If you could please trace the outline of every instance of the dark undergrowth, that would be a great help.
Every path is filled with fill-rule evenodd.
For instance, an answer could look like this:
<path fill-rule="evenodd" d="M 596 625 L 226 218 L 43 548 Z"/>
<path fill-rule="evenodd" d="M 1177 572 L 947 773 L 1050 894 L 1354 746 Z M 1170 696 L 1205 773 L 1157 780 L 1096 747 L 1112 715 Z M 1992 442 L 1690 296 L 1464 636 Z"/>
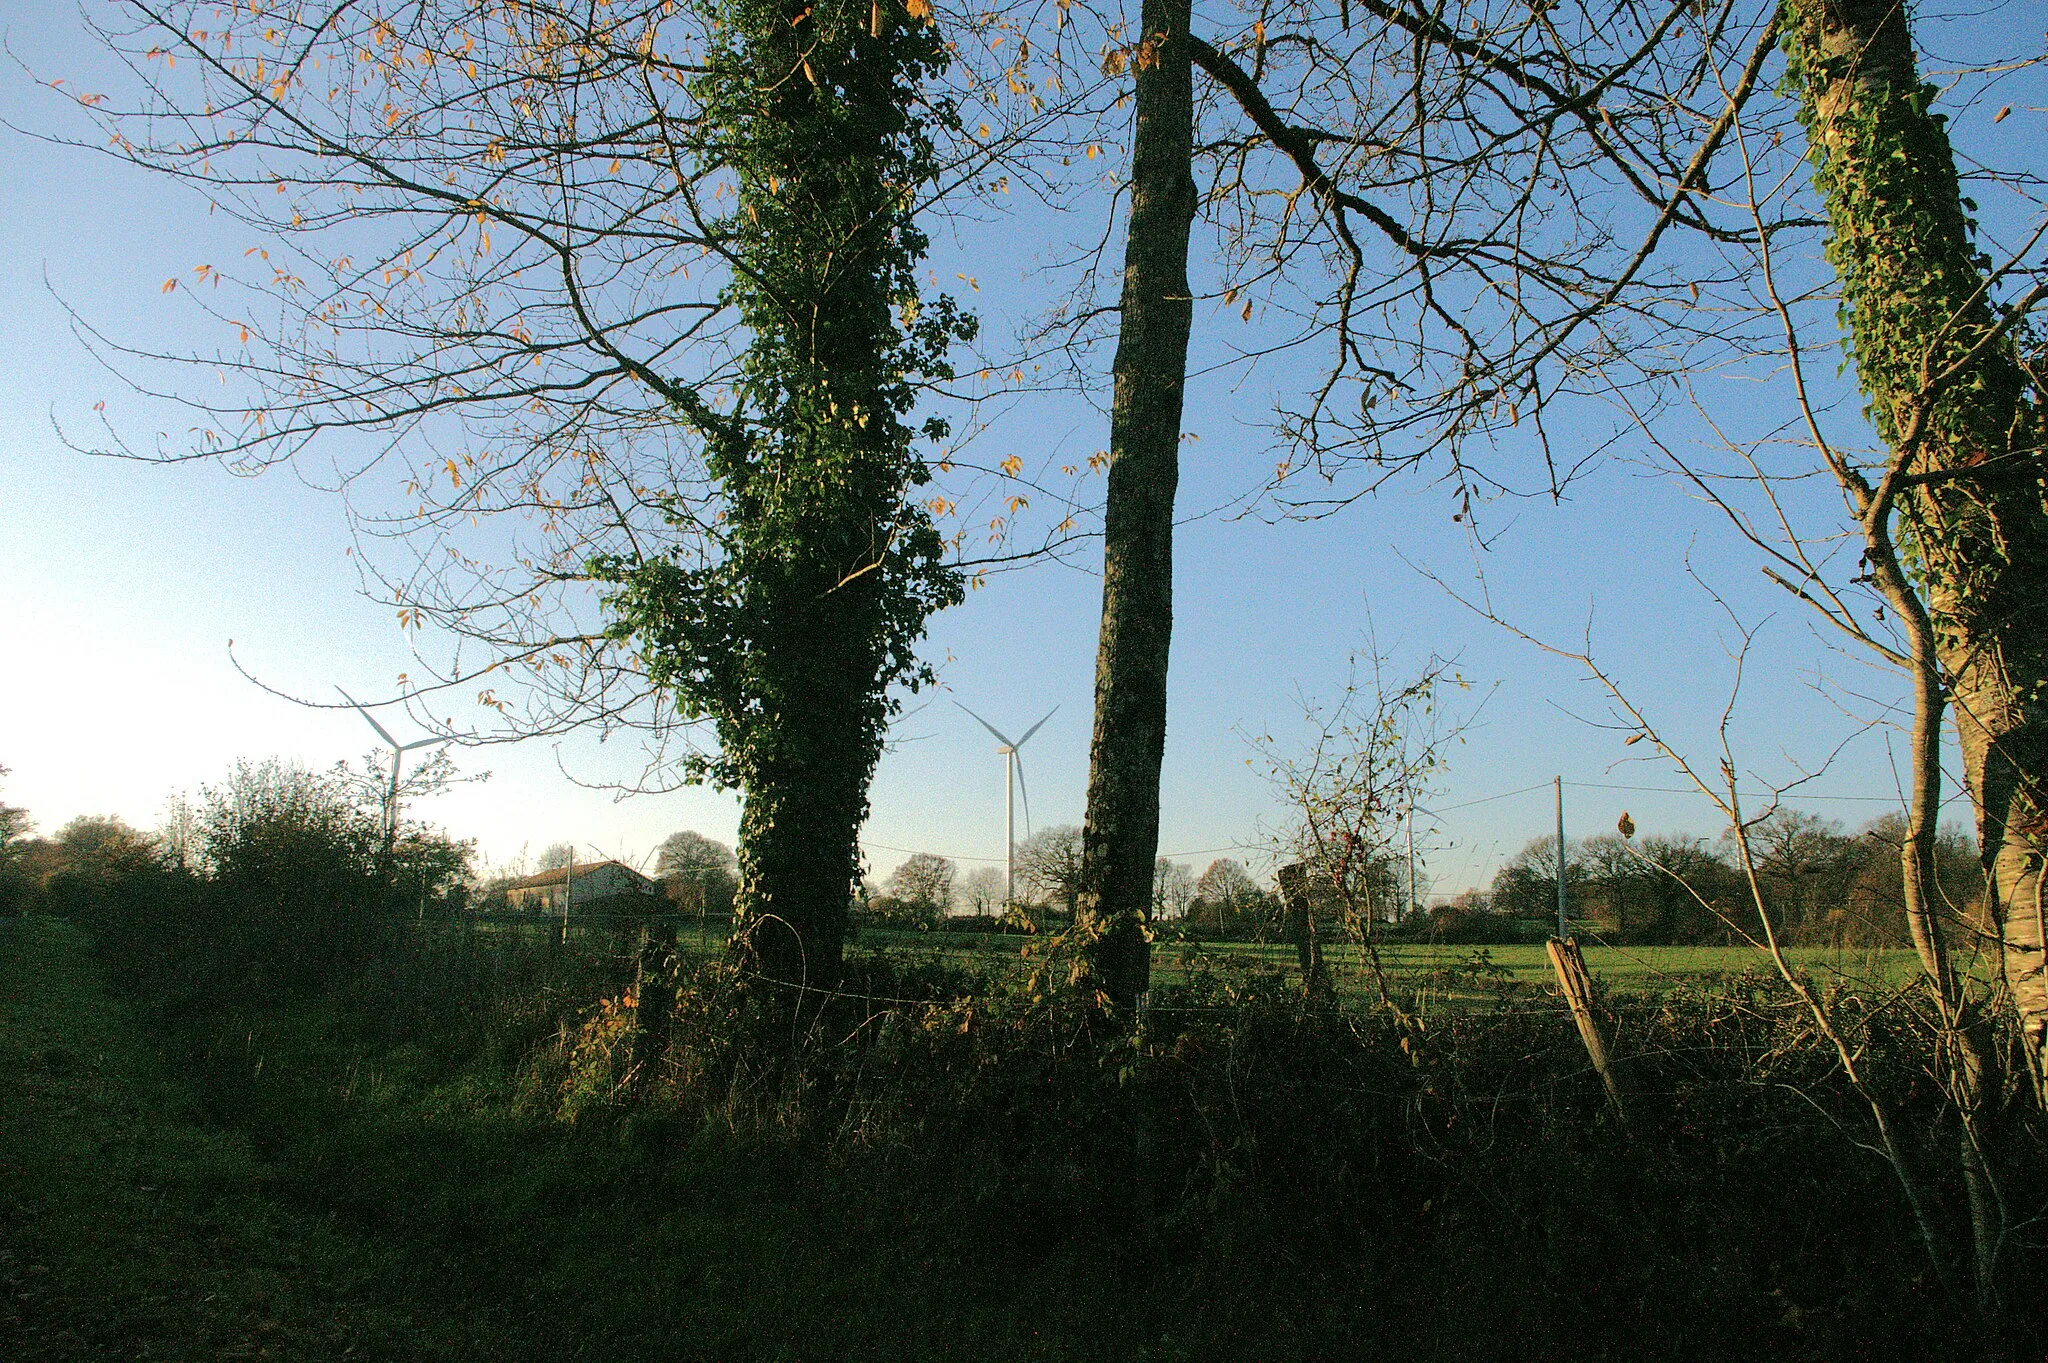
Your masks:
<path fill-rule="evenodd" d="M 312 993 L 206 998 L 162 975 L 117 922 L 95 925 L 112 990 L 81 975 L 49 1016 L 91 1015 L 128 1042 L 125 1081 L 170 1096 L 134 1107 L 133 1128 L 181 1134 L 144 1161 L 155 1189 L 205 1141 L 235 1153 L 199 1186 L 161 1197 L 177 1254 L 120 1240 L 121 1218 L 71 1211 L 88 1291 L 41 1291 L 22 1255 L 57 1256 L 17 1212 L 8 1224 L 15 1357 L 218 1356 L 138 1307 L 130 1348 L 77 1346 L 91 1303 L 203 1295 L 171 1269 L 249 1283 L 291 1261 L 288 1309 L 261 1297 L 242 1346 L 281 1357 L 727 1359 L 951 1358 L 1142 1359 L 1937 1359 L 2042 1355 L 2032 1294 L 2012 1293 L 2004 1340 L 1988 1340 L 1916 1236 L 1889 1168 L 1866 1148 L 1865 1123 L 1795 1007 L 1761 975 L 1742 987 L 1607 1001 L 1630 1107 L 1626 1126 L 1613 1118 L 1568 1018 L 1525 992 L 1434 1016 L 1304 1003 L 1291 979 L 1268 969 L 1203 969 L 1159 997 L 1137 1031 L 1104 1028 L 1056 947 L 1030 973 L 986 980 L 896 953 L 855 959 L 838 995 L 793 998 L 708 964 L 678 978 L 669 1045 L 637 1067 L 628 954 L 465 938 L 451 927 L 390 944 Z M 1954 1136 L 1894 1012 L 1837 999 L 1941 1198 Z M 17 1206 L 49 1207 L 99 1195 L 85 1157 L 8 1168 Z M 29 920 L 43 954 L 72 960 L 83 937 Z M 2039 1273 L 2038 1251 L 2016 1240 L 2005 1261 L 2015 1286 Z M 2039 1147 L 2017 1111 L 2004 1125 L 2015 1156 Z M 6 1061 L 64 1087 L 31 1049 Z M 2039 1179 L 2007 1185 L 2016 1204 L 2039 1205 Z M 1941 1234 L 1960 1230 L 1960 1205 L 1934 1207 Z"/>

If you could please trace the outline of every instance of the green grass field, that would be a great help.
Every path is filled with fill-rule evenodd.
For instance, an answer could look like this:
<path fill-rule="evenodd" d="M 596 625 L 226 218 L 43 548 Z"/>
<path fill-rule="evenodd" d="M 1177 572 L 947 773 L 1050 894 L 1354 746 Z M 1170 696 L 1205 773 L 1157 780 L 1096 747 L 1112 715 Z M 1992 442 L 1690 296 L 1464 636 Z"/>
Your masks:
<path fill-rule="evenodd" d="M 1549 987 L 1555 980 L 1544 945 L 1533 943 L 1482 946 L 1394 943 L 1379 946 L 1379 957 L 1393 982 L 1454 1001 L 1481 997 L 1496 979 L 1525 987 Z M 1680 983 L 1696 987 L 1758 971 L 1774 975 L 1775 967 L 1765 952 L 1745 947 L 1679 946 L 1582 946 L 1588 969 L 1601 987 L 1629 992 L 1654 992 Z M 1023 951 L 1033 939 L 1016 935 L 913 931 L 869 927 L 858 931 L 849 950 L 904 954 L 987 971 L 1003 972 L 1023 968 Z M 1793 947 L 1784 952 L 1794 968 L 1818 978 L 1836 977 L 1863 988 L 1894 989 L 1910 981 L 1920 968 L 1911 949 Z M 1173 986 L 1201 962 L 1215 968 L 1270 966 L 1284 971 L 1296 969 L 1295 948 L 1282 942 L 1162 942 L 1154 948 L 1154 983 Z M 1373 991 L 1363 952 L 1353 944 L 1334 944 L 1325 951 L 1340 992 L 1355 996 Z M 688 956 L 701 957 L 722 951 L 724 924 L 679 926 L 678 945 Z M 547 927 L 499 922 L 479 931 L 538 934 Z M 589 925 L 572 932 L 572 939 L 587 950 L 601 930 Z"/>
<path fill-rule="evenodd" d="M 1588 969 L 1603 987 L 1634 992 L 1650 992 L 1679 983 L 1699 985 L 1753 971 L 1775 971 L 1765 953 L 1743 947 L 1584 947 Z M 1380 959 L 1394 981 L 1443 989 L 1462 998 L 1473 991 L 1455 976 L 1493 976 L 1496 970 L 1513 983 L 1546 987 L 1555 979 L 1544 946 L 1537 944 L 1477 946 L 1402 943 L 1379 947 Z M 1818 977 L 1835 976 L 1872 988 L 1896 988 L 1919 970 L 1913 951 L 1902 949 L 1791 948 L 1785 953 L 1794 967 Z M 945 959 L 1000 968 L 1017 959 L 1026 938 L 880 931 L 870 929 L 861 934 L 859 948 L 930 954 Z M 1160 943 L 1154 950 L 1154 981 L 1163 984 L 1179 983 L 1189 969 L 1206 960 L 1211 966 L 1262 964 L 1286 970 L 1295 969 L 1296 951 L 1284 943 Z M 1341 944 L 1327 949 L 1327 958 L 1341 991 L 1354 992 L 1371 989 L 1363 954 L 1355 945 Z"/>

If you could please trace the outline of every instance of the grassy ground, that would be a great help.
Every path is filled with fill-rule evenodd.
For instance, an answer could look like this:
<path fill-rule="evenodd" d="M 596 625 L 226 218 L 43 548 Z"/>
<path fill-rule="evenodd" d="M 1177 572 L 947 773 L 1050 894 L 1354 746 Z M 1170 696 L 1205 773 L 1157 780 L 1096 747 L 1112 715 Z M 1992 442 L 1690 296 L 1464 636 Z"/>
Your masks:
<path fill-rule="evenodd" d="M 366 1048 L 338 1042 L 316 1010 L 238 1017 L 233 1028 L 157 1042 L 104 987 L 78 929 L 33 917 L 0 923 L 0 1357 L 25 1363 L 111 1359 L 475 1359 L 738 1360 L 1159 1357 L 1120 1311 L 1116 1272 L 1019 1273 L 1017 1247 L 971 1224 L 925 1227 L 859 1215 L 762 1154 L 697 1140 L 679 1157 L 629 1128 L 582 1131 L 521 1111 L 513 1075 L 487 1060 L 466 1064 L 413 1047 Z"/>
<path fill-rule="evenodd" d="M 1588 969 L 1607 988 L 1649 993 L 1674 984 L 1737 979 L 1749 971 L 1775 972 L 1766 954 L 1748 947 L 1656 946 L 1608 946 L 1581 942 Z M 1392 943 L 1379 947 L 1380 960 L 1394 980 L 1437 985 L 1448 997 L 1463 998 L 1473 993 L 1469 982 L 1453 982 L 1457 976 L 1504 980 L 1524 986 L 1551 988 L 1555 978 L 1543 944 L 1535 943 L 1486 946 Z M 1030 938 L 997 934 L 919 932 L 868 927 L 856 934 L 855 949 L 926 956 L 996 969 L 1013 969 Z M 1819 977 L 1838 976 L 1854 984 L 1882 989 L 1899 987 L 1918 974 L 1918 960 L 1910 949 L 1794 947 L 1784 953 L 1795 968 Z M 1261 963 L 1286 970 L 1296 966 L 1295 948 L 1282 942 L 1175 942 L 1168 939 L 1155 948 L 1154 975 L 1158 983 L 1179 983 L 1197 962 Z M 1325 950 L 1340 990 L 1361 995 L 1372 988 L 1362 952 L 1352 944 L 1335 944 Z M 690 956 L 714 956 L 723 950 L 722 925 L 703 930 L 688 922 L 678 929 L 679 947 Z M 534 936 L 546 927 L 499 923 L 480 930 Z M 575 937 L 587 946 L 594 938 L 592 929 Z"/>
<path fill-rule="evenodd" d="M 96 978 L 77 931 L 47 919 L 0 923 L 0 1295 L 0 1353 L 15 1359 L 340 1357 L 351 1346 L 386 1354 L 418 1328 L 409 1311 L 393 1311 L 363 1300 L 355 1289 L 375 1259 L 265 1195 L 270 1174 L 243 1135 L 207 1124 L 189 1090 L 167 1077 L 160 1058 Z"/>
<path fill-rule="evenodd" d="M 1556 981 L 1543 944 L 1475 946 L 1398 943 L 1380 946 L 1378 956 L 1392 978 L 1405 984 L 1426 984 L 1441 998 L 1472 998 L 1494 980 L 1535 988 L 1552 988 Z M 1681 982 L 1695 985 L 1717 979 L 1735 979 L 1750 971 L 1775 971 L 1767 955 L 1742 947 L 1618 947 L 1584 945 L 1587 968 L 1604 987 L 1632 992 L 1653 992 Z M 1918 972 L 1917 960 L 1910 950 L 1791 948 L 1786 953 L 1794 967 L 1817 976 L 1839 976 L 1859 985 L 1895 988 Z M 1167 941 L 1155 948 L 1154 977 L 1158 983 L 1179 983 L 1197 963 L 1259 963 L 1284 969 L 1296 968 L 1295 948 L 1283 943 L 1212 942 L 1182 943 Z M 937 955 L 1001 966 L 1015 959 L 1025 939 L 1016 937 L 880 931 L 869 929 L 860 934 L 862 948 Z M 1339 990 L 1357 996 L 1373 988 L 1360 949 L 1343 943 L 1325 950 Z"/>
<path fill-rule="evenodd" d="M 1843 1141 L 1815 1145 L 1806 1106 L 1707 1072 L 1641 1096 L 1726 1125 L 1726 1136 L 1681 1123 L 1631 1146 L 1607 1123 L 1567 1027 L 1457 1040 L 1458 1022 L 1431 1031 L 1432 1070 L 1403 1043 L 1380 1067 L 1345 1028 L 1281 1010 L 1235 1031 L 1220 1022 L 1153 1067 L 1176 1078 L 1150 1100 L 1191 1178 L 1120 1209 L 1099 1166 L 1140 1165 L 1147 1127 L 1125 1130 L 1078 1061 L 1062 1066 L 937 1032 L 865 1028 L 904 1130 L 944 1134 L 852 1149 L 825 1128 L 799 1139 L 735 1139 L 731 1130 L 623 1108 L 559 1120 L 530 1060 L 569 979 L 526 968 L 586 969 L 570 1019 L 604 988 L 594 959 L 504 949 L 487 971 L 463 952 L 394 954 L 373 978 L 317 999 L 142 1018 L 125 1009 L 94 969 L 84 934 L 65 923 L 0 921 L 0 1359 L 625 1360 L 1270 1360 L 1356 1357 L 1489 1363 L 1545 1356 L 1643 1360 L 1951 1358 L 1963 1351 L 1932 1347 L 1915 1266 L 1879 1170 Z M 1434 1088 L 1499 1070 L 1476 1098 L 1426 1100 Z M 1289 1060 L 1305 1044 L 1355 1062 L 1355 1073 Z M 1436 970 L 1471 953 L 1450 948 L 1403 959 L 1403 969 Z M 951 1102 L 971 1121 L 917 1126 Z"/>

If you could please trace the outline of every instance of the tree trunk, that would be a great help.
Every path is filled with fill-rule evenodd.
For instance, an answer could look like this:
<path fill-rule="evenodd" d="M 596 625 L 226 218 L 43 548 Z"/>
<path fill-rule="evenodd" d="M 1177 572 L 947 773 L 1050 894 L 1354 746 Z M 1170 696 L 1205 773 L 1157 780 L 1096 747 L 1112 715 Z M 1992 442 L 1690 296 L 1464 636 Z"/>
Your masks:
<path fill-rule="evenodd" d="M 1323 954 L 1309 881 L 1308 868 L 1299 862 L 1282 866 L 1276 875 L 1282 902 L 1284 934 L 1296 950 L 1305 995 L 1312 1000 L 1327 1000 L 1334 992 Z"/>
<path fill-rule="evenodd" d="M 1828 253 L 1841 281 L 1859 378 L 1880 436 L 1903 467 L 1899 499 L 1909 559 L 1926 595 L 1938 659 L 1954 706 L 1986 879 L 1987 917 L 2002 938 L 2003 971 L 2025 1028 L 2037 1077 L 2048 1018 L 2041 897 L 2042 842 L 2048 831 L 2048 632 L 2039 628 L 2041 602 L 2048 599 L 2048 498 L 2044 498 L 2043 410 L 2012 340 L 1986 296 L 1986 263 L 1976 253 L 1943 121 L 1928 110 L 1935 91 L 1918 77 L 1905 11 L 1892 0 L 1786 0 L 1787 46 L 1831 227 Z"/>
<path fill-rule="evenodd" d="M 652 682 L 675 690 L 679 714 L 715 718 L 721 752 L 701 769 L 744 792 L 732 955 L 790 1002 L 837 985 L 869 786 L 894 704 L 888 687 L 931 679 L 915 652 L 929 614 L 961 599 L 961 581 L 915 489 L 928 478 L 910 417 L 923 382 L 951 378 L 944 354 L 975 330 L 949 298 L 920 300 L 914 279 L 928 242 L 913 220 L 916 192 L 939 177 L 922 89 L 946 64 L 945 44 L 932 25 L 855 0 L 730 0 L 696 89 L 704 104 L 712 151 L 732 173 L 738 206 L 717 235 L 733 276 L 725 295 L 752 341 L 738 361 L 728 406 L 684 390 L 674 400 L 703 443 L 705 468 L 718 481 L 717 552 L 699 562 L 640 559 L 609 604 L 639 639 Z M 692 527 L 702 508 L 685 508 L 675 519 Z"/>
<path fill-rule="evenodd" d="M 1193 314 L 1186 263 L 1197 198 L 1192 173 L 1193 92 L 1188 37 L 1190 0 L 1143 0 L 1136 68 L 1131 203 L 1114 380 L 1106 509 L 1103 611 L 1098 653 L 1090 777 L 1076 922 L 1099 934 L 1092 949 L 1098 981 L 1116 1009 L 1130 1009 L 1149 985 L 1150 957 L 1146 935 L 1158 838 L 1160 776 L 1164 750 L 1172 611 L 1172 536 L 1187 350 Z"/>
<path fill-rule="evenodd" d="M 783 692 L 786 702 L 756 737 L 752 777 L 745 794 L 738 839 L 739 885 L 735 903 L 734 938 L 741 959 L 770 980 L 803 988 L 830 989 L 838 983 L 848 913 L 858 872 L 858 831 L 867 813 L 868 785 L 874 768 L 872 724 L 862 712 L 875 666 L 817 656 L 814 687 Z"/>

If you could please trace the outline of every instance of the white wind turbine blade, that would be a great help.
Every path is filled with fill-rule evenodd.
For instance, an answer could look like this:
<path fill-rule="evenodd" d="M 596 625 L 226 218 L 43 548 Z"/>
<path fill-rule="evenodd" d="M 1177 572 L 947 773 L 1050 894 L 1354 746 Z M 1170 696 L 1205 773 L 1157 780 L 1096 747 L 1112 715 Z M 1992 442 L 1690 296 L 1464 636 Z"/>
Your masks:
<path fill-rule="evenodd" d="M 954 704 L 972 717 L 1003 744 L 1012 749 L 1018 746 L 987 721 L 955 699 Z"/>
<path fill-rule="evenodd" d="M 1021 753 L 1016 753 L 1014 758 L 1016 779 L 1022 797 L 1026 822 L 1027 834 L 1027 839 L 1031 836 L 1032 828 L 1028 795 L 1028 788 L 1025 783 Z"/>
<path fill-rule="evenodd" d="M 1057 705 L 1028 730 L 1024 734 L 1018 741 L 1016 746 L 1020 747 L 1030 739 L 1057 711 L 1060 706 Z"/>
<path fill-rule="evenodd" d="M 395 739 L 361 704 L 354 701 L 345 690 L 337 686 L 337 690 L 352 707 L 367 721 L 380 737 L 396 751 L 404 751 Z"/>

